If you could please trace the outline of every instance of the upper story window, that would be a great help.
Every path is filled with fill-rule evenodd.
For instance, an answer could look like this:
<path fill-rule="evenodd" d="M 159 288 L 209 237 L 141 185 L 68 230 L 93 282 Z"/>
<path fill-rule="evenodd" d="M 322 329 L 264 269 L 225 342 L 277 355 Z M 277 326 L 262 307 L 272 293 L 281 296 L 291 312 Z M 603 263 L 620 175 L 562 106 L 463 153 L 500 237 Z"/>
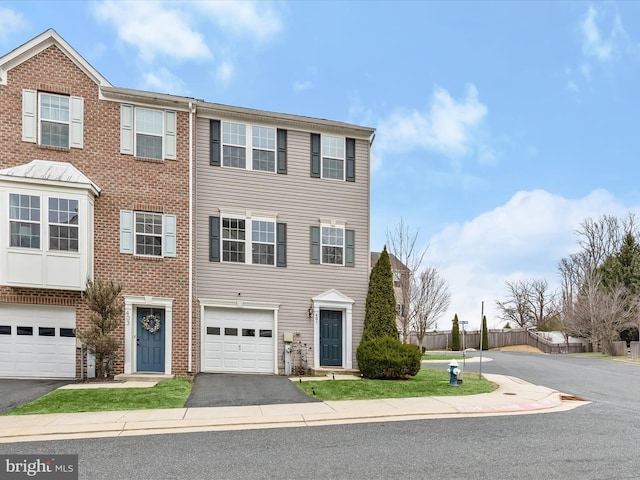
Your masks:
<path fill-rule="evenodd" d="M 328 178 L 342 180 L 344 179 L 345 149 L 345 139 L 340 137 L 335 137 L 326 135 L 322 135 L 322 178 Z"/>
<path fill-rule="evenodd" d="M 326 224 L 318 226 L 311 226 L 310 233 L 310 263 L 317 264 L 337 265 L 351 267 L 355 267 L 355 230 L 347 229 L 342 225 Z"/>
<path fill-rule="evenodd" d="M 270 127 L 216 120 L 210 120 L 210 165 L 285 174 L 287 173 L 287 131 Z"/>
<path fill-rule="evenodd" d="M 312 132 L 311 137 L 311 177 L 341 180 L 345 180 L 349 182 L 355 182 L 355 139 L 328 135 L 313 134 Z"/>
<path fill-rule="evenodd" d="M 177 230 L 177 216 L 152 212 L 120 210 L 120 253 L 151 257 L 177 257 Z"/>
<path fill-rule="evenodd" d="M 133 105 L 121 104 L 121 120 L 120 127 L 121 141 L 120 152 L 124 154 L 133 155 L 137 157 L 158 160 L 168 159 L 177 160 L 176 132 L 177 128 L 177 113 L 174 111 L 135 107 Z"/>
<path fill-rule="evenodd" d="M 162 159 L 163 119 L 162 111 L 151 110 L 138 107 L 135 111 L 136 137 L 136 156 L 161 160 Z"/>
<path fill-rule="evenodd" d="M 224 216 L 222 217 L 210 217 L 210 261 L 260 265 L 268 265 L 282 267 L 286 267 L 286 223 L 277 223 L 274 219 L 262 218 L 250 218 L 235 216 Z"/>
<path fill-rule="evenodd" d="M 322 251 L 321 263 L 327 264 L 344 265 L 344 227 L 339 227 L 321 226 L 321 253 Z"/>
<path fill-rule="evenodd" d="M 78 221 L 78 201 L 73 199 L 53 198 L 49 198 L 49 249 L 52 250 L 78 252 L 78 242 L 79 238 Z"/>
<path fill-rule="evenodd" d="M 78 252 L 79 246 L 78 200 L 53 197 L 49 197 L 45 203 L 48 207 L 43 216 L 41 209 L 41 197 L 30 195 L 11 193 L 9 197 L 10 215 L 10 246 L 23 248 L 40 249 L 41 245 L 41 218 L 48 218 L 48 243 L 50 251 Z"/>
<path fill-rule="evenodd" d="M 40 249 L 40 196 L 16 194 L 9 194 L 10 216 L 10 246 L 13 247 Z"/>
<path fill-rule="evenodd" d="M 69 124 L 70 118 L 69 113 L 69 97 L 59 95 L 39 93 L 40 103 L 40 143 L 44 145 L 69 148 Z"/>
<path fill-rule="evenodd" d="M 37 92 L 33 90 L 23 90 L 22 113 L 22 140 L 26 142 L 38 143 L 47 146 L 65 148 L 83 148 L 83 113 L 84 103 L 82 98 L 45 92 Z"/>

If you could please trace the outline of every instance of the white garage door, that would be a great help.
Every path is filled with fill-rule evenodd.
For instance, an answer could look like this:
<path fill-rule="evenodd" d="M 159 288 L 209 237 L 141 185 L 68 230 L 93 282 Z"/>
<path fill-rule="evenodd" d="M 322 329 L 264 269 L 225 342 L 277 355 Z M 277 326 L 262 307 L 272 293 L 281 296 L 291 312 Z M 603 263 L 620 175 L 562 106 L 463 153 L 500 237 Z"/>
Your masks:
<path fill-rule="evenodd" d="M 274 373 L 274 315 L 272 311 L 266 311 L 235 309 L 207 308 L 205 311 L 204 354 L 203 371 L 208 372 Z"/>
<path fill-rule="evenodd" d="M 75 365 L 76 341 L 75 336 L 75 309 L 71 307 L 41 306 L 36 305 L 0 304 L 0 377 L 76 378 Z"/>

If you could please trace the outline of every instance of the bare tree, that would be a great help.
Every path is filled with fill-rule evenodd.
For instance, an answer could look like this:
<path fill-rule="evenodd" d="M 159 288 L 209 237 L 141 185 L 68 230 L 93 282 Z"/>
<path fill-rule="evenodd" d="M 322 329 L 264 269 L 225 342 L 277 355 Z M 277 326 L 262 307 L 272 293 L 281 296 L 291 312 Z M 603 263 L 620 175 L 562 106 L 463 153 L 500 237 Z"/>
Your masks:
<path fill-rule="evenodd" d="M 613 342 L 619 340 L 619 333 L 626 328 L 634 326 L 636 322 L 636 307 L 628 301 L 628 290 L 622 286 L 617 286 L 610 288 L 603 286 L 601 275 L 595 275 L 583 285 L 578 295 L 570 316 L 566 318 L 566 326 L 573 333 L 583 337 L 591 338 L 592 342 L 600 343 L 603 353 L 608 354 L 613 354 Z"/>
<path fill-rule="evenodd" d="M 398 283 L 399 297 L 395 299 L 400 306 L 398 313 L 398 317 L 400 325 L 400 334 L 403 341 L 407 341 L 412 320 L 416 316 L 412 306 L 412 289 L 416 282 L 412 279 L 417 273 L 421 269 L 426 251 L 428 247 L 420 251 L 417 245 L 419 231 L 411 232 L 409 226 L 405 224 L 402 217 L 398 224 L 391 230 L 387 230 L 386 235 L 389 252 L 399 260 L 407 268 L 403 272 L 394 267 L 394 284 Z"/>
<path fill-rule="evenodd" d="M 536 327 L 540 328 L 557 314 L 556 293 L 550 290 L 549 284 L 545 279 L 537 278 L 533 278 L 529 280 L 521 280 L 513 282 L 506 282 L 507 294 L 507 298 L 503 301 L 497 300 L 496 305 L 500 313 L 502 319 L 516 324 L 521 327 Z"/>
<path fill-rule="evenodd" d="M 411 323 L 411 327 L 417 337 L 419 345 L 422 345 L 427 331 L 445 311 L 449 308 L 451 296 L 447 284 L 446 280 L 441 277 L 439 271 L 436 267 L 427 267 L 418 277 L 414 279 L 412 302 L 412 308 L 413 314 Z"/>

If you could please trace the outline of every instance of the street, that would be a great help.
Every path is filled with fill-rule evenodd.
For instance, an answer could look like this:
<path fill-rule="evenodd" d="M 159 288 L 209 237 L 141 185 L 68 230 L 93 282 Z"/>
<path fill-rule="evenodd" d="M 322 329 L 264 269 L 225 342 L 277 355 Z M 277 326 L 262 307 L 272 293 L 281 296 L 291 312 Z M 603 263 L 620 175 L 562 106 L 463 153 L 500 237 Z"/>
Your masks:
<path fill-rule="evenodd" d="M 637 479 L 640 466 L 635 447 L 640 439 L 640 366 L 606 360 L 544 355 L 491 352 L 484 354 L 495 360 L 482 365 L 483 372 L 515 376 L 593 401 L 590 405 L 566 412 L 543 414 L 375 423 L 306 428 L 289 428 L 89 439 L 0 445 L 0 453 L 41 454 L 80 454 L 80 478 L 105 479 L 172 479 L 329 478 L 379 479 L 396 478 L 469 479 L 489 478 L 494 479 Z M 473 375 L 479 364 L 468 363 L 465 375 Z"/>

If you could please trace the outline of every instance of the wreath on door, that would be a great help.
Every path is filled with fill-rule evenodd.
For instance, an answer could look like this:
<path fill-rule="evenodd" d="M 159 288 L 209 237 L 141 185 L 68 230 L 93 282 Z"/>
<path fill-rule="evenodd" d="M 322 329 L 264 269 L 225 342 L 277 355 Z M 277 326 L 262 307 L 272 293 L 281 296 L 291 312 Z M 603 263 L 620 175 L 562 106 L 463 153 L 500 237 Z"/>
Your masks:
<path fill-rule="evenodd" d="M 154 334 L 161 328 L 161 324 L 160 319 L 158 316 L 151 314 L 144 316 L 141 320 L 142 325 L 145 330 L 150 333 Z"/>

